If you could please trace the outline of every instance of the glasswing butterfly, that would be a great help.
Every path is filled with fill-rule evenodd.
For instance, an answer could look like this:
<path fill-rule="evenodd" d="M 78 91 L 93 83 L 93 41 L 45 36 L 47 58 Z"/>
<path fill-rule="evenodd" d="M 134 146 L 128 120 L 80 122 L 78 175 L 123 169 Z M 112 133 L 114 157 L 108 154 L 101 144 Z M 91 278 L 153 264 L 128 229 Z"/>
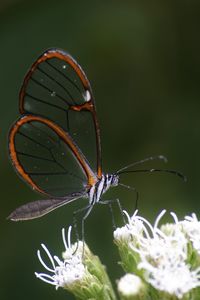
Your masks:
<path fill-rule="evenodd" d="M 15 221 L 32 219 L 40 217 L 61 206 L 80 198 L 88 198 L 89 202 L 87 216 L 91 210 L 94 204 L 100 202 L 102 196 L 110 187 L 119 185 L 119 174 L 127 172 L 161 171 L 157 169 L 147 170 L 125 170 L 129 168 L 155 158 L 164 159 L 164 156 L 151 157 L 127 166 L 112 174 L 103 174 L 101 160 L 101 150 L 100 131 L 94 99 L 90 84 L 83 70 L 70 54 L 60 49 L 53 48 L 45 51 L 33 64 L 24 79 L 19 96 L 19 108 L 21 116 L 11 128 L 9 135 L 9 152 L 12 163 L 18 174 L 35 190 L 50 198 L 27 203 L 21 206 L 11 213 L 8 219 Z M 179 175 L 175 170 L 165 170 Z"/>

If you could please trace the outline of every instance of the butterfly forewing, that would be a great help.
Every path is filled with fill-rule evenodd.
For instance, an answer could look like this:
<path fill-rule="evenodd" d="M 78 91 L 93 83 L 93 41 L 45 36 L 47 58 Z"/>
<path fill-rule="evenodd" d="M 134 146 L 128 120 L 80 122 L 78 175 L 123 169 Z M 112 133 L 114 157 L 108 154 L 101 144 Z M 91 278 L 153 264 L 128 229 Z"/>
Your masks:
<path fill-rule="evenodd" d="M 10 154 L 14 165 L 19 173 L 32 187 L 40 192 L 56 197 L 63 197 L 69 194 L 77 193 L 85 191 L 96 179 L 83 155 L 68 134 L 65 132 L 58 126 L 52 122 L 41 117 L 28 115 L 19 119 L 10 131 Z"/>
<path fill-rule="evenodd" d="M 92 92 L 88 79 L 81 68 L 69 54 L 61 50 L 55 49 L 50 49 L 43 53 L 32 66 L 25 78 L 20 93 L 20 112 L 23 114 L 31 114 L 44 117 L 54 122 L 68 132 L 89 161 L 92 168 L 97 171 L 99 178 L 101 175 L 101 154 L 99 128 Z"/>

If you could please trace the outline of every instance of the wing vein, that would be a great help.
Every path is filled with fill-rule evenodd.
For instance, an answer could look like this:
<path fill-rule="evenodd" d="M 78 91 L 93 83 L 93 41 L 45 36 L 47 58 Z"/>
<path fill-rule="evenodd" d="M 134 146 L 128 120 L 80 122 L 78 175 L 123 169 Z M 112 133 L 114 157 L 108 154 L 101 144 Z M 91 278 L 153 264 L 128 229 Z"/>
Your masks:
<path fill-rule="evenodd" d="M 37 97 L 33 96 L 30 94 L 26 92 L 26 93 L 25 95 L 30 98 L 34 100 L 42 103 L 56 108 L 66 112 L 67 110 L 55 104 L 51 103 L 48 102 Z"/>
<path fill-rule="evenodd" d="M 45 62 L 49 65 L 56 71 L 66 79 L 78 90 L 81 95 L 82 93 L 80 89 L 77 84 L 73 81 L 66 75 L 63 73 L 48 61 L 46 60 Z"/>
<path fill-rule="evenodd" d="M 38 66 L 37 69 L 46 76 L 54 82 L 64 90 L 72 101 L 74 102 L 72 103 L 75 103 L 74 99 L 71 94 L 63 85 L 50 75 L 44 71 L 41 67 Z"/>
<path fill-rule="evenodd" d="M 54 91 L 43 84 L 36 79 L 32 77 L 30 77 L 30 80 L 34 81 L 35 83 L 42 87 L 46 90 L 49 91 L 53 96 L 53 93 L 56 91 Z M 65 104 L 69 105 L 69 102 L 68 104 L 67 100 L 57 93 L 55 93 L 54 97 L 56 97 L 63 101 Z"/>

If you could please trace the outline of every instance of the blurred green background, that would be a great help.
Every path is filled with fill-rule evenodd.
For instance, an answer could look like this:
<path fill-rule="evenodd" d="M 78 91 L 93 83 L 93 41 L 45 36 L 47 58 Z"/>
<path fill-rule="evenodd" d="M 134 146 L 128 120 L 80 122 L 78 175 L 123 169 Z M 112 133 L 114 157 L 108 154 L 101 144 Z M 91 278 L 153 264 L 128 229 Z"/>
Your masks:
<path fill-rule="evenodd" d="M 18 93 L 23 78 L 28 68 L 41 52 L 49 47 L 58 47 L 69 51 L 82 66 L 91 82 L 96 101 L 101 128 L 104 172 L 112 172 L 127 164 L 152 155 L 162 154 L 168 156 L 168 164 L 156 161 L 142 166 L 175 169 L 181 171 L 187 176 L 188 182 L 184 183 L 178 177 L 168 174 L 130 174 L 123 178 L 123 182 L 136 188 L 139 193 L 139 212 L 150 220 L 154 220 L 159 211 L 164 208 L 170 211 L 175 211 L 180 218 L 194 211 L 199 217 L 200 201 L 199 179 L 200 167 L 200 94 L 199 81 L 200 59 L 200 2 L 195 0 L 113 1 L 100 1 L 94 0 L 76 1 L 0 0 L 0 87 L 1 91 L 0 126 L 0 166 L 1 192 L 0 229 L 1 248 L 0 299 L 74 299 L 62 290 L 57 290 L 35 278 L 34 271 L 44 271 L 37 260 L 36 251 L 44 241 L 53 254 L 59 255 L 63 249 L 61 238 L 61 227 L 71 224 L 74 209 L 83 205 L 82 201 L 67 206 L 41 219 L 22 223 L 7 222 L 6 218 L 11 211 L 21 204 L 42 197 L 29 189 L 27 185 L 18 178 L 9 160 L 7 150 L 7 136 L 9 128 L 19 115 L 18 110 Z M 92 212 L 86 223 L 86 239 L 94 252 L 98 254 L 106 265 L 113 281 L 123 273 L 117 263 L 118 258 L 115 247 L 112 243 L 112 230 L 111 217 L 107 207 L 98 206 Z M 122 188 L 116 188 L 109 192 L 105 198 L 120 198 L 122 204 L 131 214 L 134 209 L 135 195 Z M 121 225 L 121 219 L 116 210 L 116 222 Z"/>

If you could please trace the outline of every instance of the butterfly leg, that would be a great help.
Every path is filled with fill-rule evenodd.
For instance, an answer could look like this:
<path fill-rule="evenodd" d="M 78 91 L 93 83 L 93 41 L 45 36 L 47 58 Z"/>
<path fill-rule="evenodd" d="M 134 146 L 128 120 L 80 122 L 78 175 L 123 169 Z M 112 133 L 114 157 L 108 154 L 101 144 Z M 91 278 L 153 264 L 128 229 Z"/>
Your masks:
<path fill-rule="evenodd" d="M 77 242 L 77 247 L 78 249 L 79 235 L 77 227 L 77 220 L 76 216 L 81 213 L 85 211 L 86 211 L 85 215 L 82 217 L 81 224 L 81 236 L 82 234 L 81 238 L 83 243 L 83 256 L 84 254 L 84 247 L 85 241 L 84 226 L 86 218 L 88 217 L 93 207 L 94 206 L 90 204 L 82 208 L 75 211 L 74 210 L 73 217 L 73 227 L 75 231 Z M 77 248 L 75 251 L 76 252 Z"/>
<path fill-rule="evenodd" d="M 104 206 L 104 204 L 108 205 L 111 213 L 112 219 L 113 228 L 116 229 L 116 225 L 114 217 L 113 208 L 113 204 L 117 203 L 116 204 L 118 205 L 119 209 L 120 212 L 123 220 L 124 225 L 125 224 L 125 220 L 123 210 L 119 199 L 113 199 L 109 200 L 99 201 L 98 204 L 103 204 Z"/>
<path fill-rule="evenodd" d="M 138 204 L 139 194 L 137 190 L 135 190 L 137 189 L 128 185 L 126 185 L 120 182 L 119 185 L 134 192 L 136 195 L 135 206 L 134 210 L 135 212 L 138 208 Z"/>

